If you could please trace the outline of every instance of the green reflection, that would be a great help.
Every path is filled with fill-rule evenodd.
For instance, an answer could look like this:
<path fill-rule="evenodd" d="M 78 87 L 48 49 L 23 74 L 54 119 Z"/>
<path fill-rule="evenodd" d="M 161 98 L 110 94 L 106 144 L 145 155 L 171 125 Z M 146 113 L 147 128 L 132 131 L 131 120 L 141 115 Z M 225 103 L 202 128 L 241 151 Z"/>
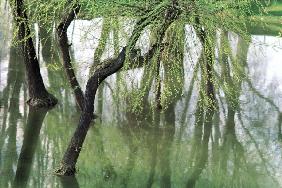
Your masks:
<path fill-rule="evenodd" d="M 1 110 L 0 157 L 0 187 L 153 187 L 247 187 L 279 187 L 274 172 L 279 172 L 279 166 L 274 166 L 268 155 L 270 148 L 263 148 L 261 140 L 271 140 L 274 135 L 265 133 L 260 128 L 271 123 L 265 123 L 265 117 L 269 118 L 279 125 L 280 129 L 278 133 L 281 137 L 281 113 L 276 117 L 278 109 L 274 105 L 273 101 L 252 88 L 247 92 L 250 96 L 246 104 L 241 102 L 240 98 L 244 93 L 243 85 L 251 83 L 245 71 L 248 67 L 247 62 L 247 57 L 250 44 L 239 38 L 236 55 L 232 55 L 230 44 L 228 40 L 228 32 L 222 32 L 220 36 L 221 41 L 219 54 L 220 68 L 215 73 L 217 79 L 215 108 L 208 109 L 204 106 L 200 89 L 203 54 L 198 60 L 193 71 L 189 84 L 183 88 L 184 80 L 176 80 L 178 76 L 182 78 L 184 73 L 184 66 L 179 66 L 175 72 L 169 72 L 169 61 L 164 66 L 164 82 L 180 88 L 175 93 L 171 93 L 168 107 L 162 111 L 157 110 L 150 100 L 150 87 L 154 82 L 155 77 L 147 75 L 152 71 L 148 65 L 143 68 L 147 70 L 141 77 L 140 88 L 146 87 L 142 96 L 142 111 L 137 114 L 130 111 L 130 101 L 119 95 L 119 85 L 112 87 L 113 91 L 109 91 L 107 83 L 99 90 L 98 113 L 101 119 L 90 129 L 78 163 L 78 173 L 76 177 L 57 177 L 51 174 L 61 158 L 78 121 L 79 114 L 73 101 L 71 90 L 67 86 L 61 69 L 52 69 L 52 64 L 59 65 L 58 55 L 46 53 L 52 49 L 51 42 L 45 40 L 43 48 L 43 61 L 49 66 L 47 74 L 50 85 L 62 103 L 49 112 L 31 109 L 27 110 L 24 102 L 26 98 L 23 74 L 20 59 L 16 48 L 10 48 L 10 56 L 7 77 L 7 83 L 3 90 L 3 106 Z M 244 116 L 245 109 L 251 109 L 253 99 L 259 99 L 260 107 L 250 110 L 250 113 L 263 114 L 253 122 L 252 116 L 248 117 Z M 108 119 L 107 104 L 109 98 L 105 91 L 111 92 L 111 96 L 116 96 L 118 102 L 110 105 L 114 115 Z M 52 39 L 52 34 L 40 27 L 40 36 L 46 39 Z M 265 113 L 266 105 L 272 106 L 271 112 Z M 170 79 L 166 76 L 174 73 L 180 74 Z M 186 87 L 187 91 L 182 98 L 180 94 Z M 278 129 L 276 124 L 268 129 Z M 240 75 L 242 79 L 238 80 L 234 75 Z M 167 40 L 177 40 L 172 36 Z M 274 154 L 281 155 L 281 151 Z"/>
<path fill-rule="evenodd" d="M 39 139 L 39 135 L 42 124 L 47 111 L 46 109 L 37 109 L 29 108 L 29 111 L 26 125 L 24 129 L 23 141 L 21 150 L 19 155 L 16 172 L 14 182 L 14 187 L 26 187 L 31 169 L 32 162 L 33 158 L 37 145 L 37 143 Z"/>

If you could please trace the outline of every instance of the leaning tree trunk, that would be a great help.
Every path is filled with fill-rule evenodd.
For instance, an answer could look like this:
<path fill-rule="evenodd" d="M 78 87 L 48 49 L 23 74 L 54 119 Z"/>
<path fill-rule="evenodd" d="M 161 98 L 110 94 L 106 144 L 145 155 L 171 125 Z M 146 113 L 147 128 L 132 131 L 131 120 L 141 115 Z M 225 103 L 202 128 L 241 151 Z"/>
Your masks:
<path fill-rule="evenodd" d="M 22 53 L 23 53 L 26 70 L 27 79 L 28 83 L 29 99 L 27 102 L 30 106 L 37 107 L 51 107 L 57 105 L 57 99 L 46 90 L 40 71 L 39 63 L 37 58 L 36 53 L 31 36 L 31 33 L 28 24 L 28 20 L 23 0 L 16 0 L 12 1 L 13 13 L 18 29 L 18 39 L 21 43 L 22 47 Z"/>
<path fill-rule="evenodd" d="M 125 46 L 117 58 L 105 64 L 101 64 L 102 67 L 95 71 L 93 76 L 91 76 L 87 83 L 86 88 L 84 99 L 84 106 L 79 122 L 78 126 L 73 136 L 67 149 L 61 162 L 61 166 L 54 172 L 58 175 L 62 175 L 69 176 L 74 175 L 76 171 L 75 166 L 81 150 L 82 145 L 84 141 L 91 122 L 93 118 L 94 106 L 95 95 L 100 84 L 100 83 L 110 75 L 116 72 L 123 67 L 126 55 L 127 48 Z M 148 53 L 148 57 L 141 57 L 140 59 L 146 60 L 152 56 L 151 54 L 155 52 L 156 48 L 155 45 Z"/>
<path fill-rule="evenodd" d="M 75 4 L 72 11 L 64 17 L 60 23 L 57 28 L 57 32 L 60 50 L 62 55 L 63 63 L 64 68 L 67 76 L 67 78 L 74 92 L 75 98 L 80 110 L 83 110 L 84 102 L 84 95 L 78 82 L 75 75 L 73 67 L 71 63 L 71 59 L 69 49 L 70 46 L 68 42 L 67 30 L 69 26 L 74 19 L 76 15 L 79 11 L 80 9 L 80 5 L 76 4 Z"/>
<path fill-rule="evenodd" d="M 127 48 L 125 47 L 120 53 L 118 57 L 114 60 L 110 61 L 95 72 L 93 76 L 87 82 L 85 95 L 84 102 L 84 107 L 81 115 L 78 126 L 73 136 L 67 149 L 61 162 L 61 166 L 54 172 L 58 175 L 62 175 L 69 176 L 74 175 L 76 171 L 75 166 L 80 153 L 81 149 L 91 122 L 93 118 L 94 106 L 95 95 L 97 91 L 98 87 L 102 81 L 110 75 L 116 72 L 122 68 L 125 60 L 126 52 Z M 152 58 L 152 54 L 156 51 L 156 46 L 153 46 L 151 50 L 146 54 L 146 57 L 139 58 L 146 61 Z M 140 62 L 139 60 L 136 62 Z"/>
<path fill-rule="evenodd" d="M 55 173 L 59 175 L 64 175 L 68 176 L 72 175 L 76 172 L 75 167 L 80 151 L 88 130 L 91 122 L 93 118 L 94 106 L 95 95 L 99 85 L 105 78 L 114 73 L 118 71 L 123 65 L 125 59 L 126 53 L 126 48 L 123 49 L 116 60 L 114 64 L 105 65 L 104 67 L 96 71 L 92 77 L 88 81 L 86 87 L 84 106 L 79 122 L 78 126 L 72 138 L 65 154 L 62 161 L 61 160 L 61 165 L 59 169 L 57 169 Z"/>
<path fill-rule="evenodd" d="M 136 54 L 137 53 L 134 49 L 135 45 L 141 34 L 143 29 L 157 18 L 154 16 L 145 16 L 137 22 L 128 43 L 128 46 L 123 48 L 116 59 L 105 64 L 100 65 L 94 73 L 90 78 L 87 83 L 86 88 L 84 99 L 84 105 L 82 113 L 80 117 L 79 123 L 71 140 L 62 160 L 59 168 L 55 172 L 55 174 L 60 175 L 71 176 L 75 174 L 76 170 L 75 166 L 81 150 L 84 141 L 91 122 L 93 118 L 95 94 L 96 94 L 98 87 L 104 79 L 113 74 L 123 67 L 126 55 L 130 53 Z M 180 12 L 177 10 L 175 3 L 164 12 L 165 15 L 164 22 L 162 25 L 159 36 L 161 38 L 164 36 L 167 29 L 175 19 L 179 16 Z M 154 46 L 152 50 L 156 49 Z M 161 41 L 160 39 L 156 41 Z"/>

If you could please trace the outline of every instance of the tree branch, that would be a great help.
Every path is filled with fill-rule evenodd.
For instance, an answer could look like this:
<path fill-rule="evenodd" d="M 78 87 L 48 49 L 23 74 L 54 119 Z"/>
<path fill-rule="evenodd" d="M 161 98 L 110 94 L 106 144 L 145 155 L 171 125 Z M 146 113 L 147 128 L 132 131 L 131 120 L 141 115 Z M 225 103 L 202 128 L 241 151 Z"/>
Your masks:
<path fill-rule="evenodd" d="M 63 17 L 57 28 L 57 31 L 59 46 L 62 56 L 63 60 L 63 64 L 67 77 L 72 89 L 73 89 L 76 101 L 81 111 L 83 109 L 84 95 L 78 82 L 72 65 L 71 63 L 71 59 L 69 49 L 70 45 L 68 43 L 67 29 L 71 23 L 75 18 L 75 16 L 79 13 L 80 9 L 80 5 L 79 4 L 75 4 L 70 12 Z"/>

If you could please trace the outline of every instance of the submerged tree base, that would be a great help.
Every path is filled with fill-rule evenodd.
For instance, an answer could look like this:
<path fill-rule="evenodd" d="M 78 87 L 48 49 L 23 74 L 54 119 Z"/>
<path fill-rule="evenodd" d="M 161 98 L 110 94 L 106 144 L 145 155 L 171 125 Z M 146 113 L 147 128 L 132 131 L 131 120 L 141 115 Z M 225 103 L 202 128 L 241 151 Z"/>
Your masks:
<path fill-rule="evenodd" d="M 57 168 L 54 172 L 55 175 L 62 176 L 74 176 L 76 172 L 76 170 L 75 166 L 65 164 L 61 164 L 59 168 Z"/>
<path fill-rule="evenodd" d="M 38 97 L 31 98 L 26 101 L 28 105 L 33 107 L 36 108 L 50 108 L 55 106 L 58 102 L 58 101 L 52 94 L 48 94 L 48 95 L 43 97 L 37 98 Z"/>

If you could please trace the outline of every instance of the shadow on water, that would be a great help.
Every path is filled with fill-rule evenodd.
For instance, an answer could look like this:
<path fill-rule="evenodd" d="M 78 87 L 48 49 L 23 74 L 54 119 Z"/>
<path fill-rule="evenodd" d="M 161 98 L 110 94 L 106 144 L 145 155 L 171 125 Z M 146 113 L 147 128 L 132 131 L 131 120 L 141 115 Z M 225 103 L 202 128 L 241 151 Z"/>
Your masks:
<path fill-rule="evenodd" d="M 165 124 L 164 125 L 163 130 L 161 130 L 162 137 L 161 138 L 161 146 L 159 150 L 160 162 L 160 168 L 161 174 L 160 183 L 160 187 L 167 188 L 173 187 L 172 186 L 172 182 L 171 177 L 172 175 L 170 162 L 171 160 L 171 152 L 175 134 L 175 114 L 174 110 L 175 104 L 170 104 L 168 108 L 165 111 L 163 115 L 164 115 L 164 120 Z"/>
<path fill-rule="evenodd" d="M 20 60 L 21 58 L 16 54 L 19 54 L 18 48 L 12 47 L 10 50 L 10 55 L 7 80 L 7 84 L 3 91 L 3 96 L 4 102 L 3 107 L 4 107 L 2 123 L 1 132 L 0 147 L 0 151 L 5 153 L 5 155 L 0 157 L 2 175 L 3 174 L 8 177 L 13 176 L 14 172 L 13 171 L 13 167 L 16 163 L 17 158 L 17 154 L 16 150 L 17 148 L 16 143 L 17 131 L 17 127 L 19 123 L 19 120 L 23 118 L 21 113 L 19 109 L 20 97 L 20 91 L 24 84 L 24 74 L 22 70 L 23 66 Z M 8 186 L 10 179 L 1 177 L 2 181 L 0 181 L 2 186 Z M 6 146 L 4 147 L 6 138 L 7 139 Z M 6 151 L 2 150 L 6 149 Z"/>
<path fill-rule="evenodd" d="M 39 139 L 40 131 L 42 124 L 47 112 L 47 109 L 37 109 L 29 108 L 28 119 L 27 117 L 27 122 L 24 128 L 23 143 L 20 153 L 18 161 L 17 166 L 14 182 L 14 187 L 26 187 L 27 185 L 30 174 L 31 169 L 35 151 L 38 144 Z"/>
<path fill-rule="evenodd" d="M 270 167 L 271 159 L 265 157 L 260 144 L 256 140 L 259 135 L 254 135 L 251 120 L 245 118 L 242 111 L 243 105 L 239 98 L 244 92 L 242 88 L 244 84 L 249 85 L 254 96 L 266 101 L 278 114 L 278 138 L 282 139 L 281 126 L 282 116 L 277 106 L 272 101 L 255 90 L 245 72 L 248 68 L 247 59 L 250 43 L 238 38 L 236 55 L 232 55 L 232 50 L 228 40 L 228 31 L 220 34 L 221 45 L 218 56 L 219 68 L 215 70 L 213 76 L 217 82 L 214 86 L 216 96 L 213 108 L 203 103 L 207 99 L 203 97 L 204 90 L 211 86 L 201 85 L 209 82 L 200 80 L 206 78 L 202 76 L 205 57 L 203 51 L 192 72 L 192 76 L 184 97 L 180 97 L 182 89 L 171 95 L 167 107 L 161 110 L 152 105 L 150 99 L 151 91 L 156 82 L 161 83 L 154 89 L 160 92 L 167 91 L 167 86 L 172 84 L 174 88 L 184 88 L 184 66 L 180 64 L 178 72 L 171 72 L 170 61 L 173 57 L 168 57 L 163 65 L 162 84 L 160 80 L 160 69 L 157 75 L 152 75 L 153 71 L 161 67 L 144 66 L 139 87 L 142 91 L 141 112 L 135 113 L 130 111 L 130 102 L 122 96 L 117 96 L 117 104 L 110 104 L 115 116 L 108 122 L 106 118 L 108 97 L 105 93 L 109 92 L 110 82 L 99 88 L 98 94 L 97 111 L 101 119 L 96 127 L 91 127 L 87 142 L 80 159 L 81 170 L 76 177 L 55 177 L 49 174 L 58 162 L 77 122 L 79 114 L 72 100 L 72 94 L 66 83 L 56 48 L 53 44 L 53 34 L 40 27 L 39 32 L 42 44 L 42 60 L 48 68 L 47 73 L 49 84 L 55 94 L 62 102 L 54 111 L 40 110 L 30 108 L 29 112 L 23 101 L 27 98 L 21 94 L 25 87 L 23 68 L 16 48 L 11 47 L 7 78 L 7 84 L 3 90 L 3 105 L 0 138 L 0 187 L 8 187 L 12 185 L 16 187 L 45 187 L 49 185 L 53 187 L 90 187 L 94 185 L 98 187 L 161 187 L 165 188 L 176 187 L 246 187 L 251 188 L 277 184 Z M 97 51 L 95 57 L 100 59 L 105 47 L 105 43 L 110 32 L 106 30 L 103 43 L 99 44 L 101 49 Z M 172 30 L 168 40 L 176 41 Z M 120 85 L 117 85 L 114 92 L 119 94 Z M 245 137 L 251 138 L 248 142 L 252 147 L 246 144 Z M 121 71 L 116 78 L 116 82 L 121 78 Z M 235 75 L 239 75 L 243 79 L 239 81 Z M 238 131 L 242 125 L 242 133 Z M 183 59 L 182 53 L 179 58 Z"/>
<path fill-rule="evenodd" d="M 60 180 L 61 184 L 63 188 L 78 188 L 80 187 L 78 182 L 76 178 L 76 177 L 71 176 L 69 177 L 58 177 Z"/>
<path fill-rule="evenodd" d="M 212 121 L 214 113 L 214 109 L 206 114 L 204 116 L 204 110 L 200 101 L 198 101 L 196 118 L 197 118 L 194 131 L 193 140 L 190 159 L 193 166 L 192 168 L 185 187 L 190 188 L 195 187 L 196 183 L 199 178 L 199 177 L 206 165 L 208 157 L 208 145 L 211 133 L 212 127 Z"/>
<path fill-rule="evenodd" d="M 153 187 L 157 184 L 161 187 L 171 187 L 171 165 L 170 167 L 172 145 L 174 138 L 175 129 L 174 108 L 174 104 L 172 104 L 162 113 L 158 110 L 144 108 L 144 112 L 137 115 L 133 113 L 127 112 L 126 118 L 126 122 L 127 126 L 123 126 L 119 128 L 122 135 L 123 135 L 123 139 L 129 149 L 127 162 L 124 168 L 120 181 L 121 187 L 143 186 L 148 188 Z M 140 156 L 144 155 L 148 155 L 148 173 L 144 174 L 144 182 L 134 182 L 135 178 L 135 173 L 138 173 L 138 164 L 140 160 Z M 147 114 L 147 110 L 153 110 L 152 115 L 146 116 L 145 121 L 143 115 Z M 148 153 L 144 154 L 144 147 Z M 163 120 L 165 123 L 162 127 L 162 122 Z M 150 107 L 149 103 L 147 107 Z"/>

